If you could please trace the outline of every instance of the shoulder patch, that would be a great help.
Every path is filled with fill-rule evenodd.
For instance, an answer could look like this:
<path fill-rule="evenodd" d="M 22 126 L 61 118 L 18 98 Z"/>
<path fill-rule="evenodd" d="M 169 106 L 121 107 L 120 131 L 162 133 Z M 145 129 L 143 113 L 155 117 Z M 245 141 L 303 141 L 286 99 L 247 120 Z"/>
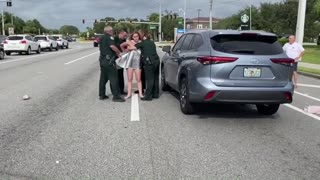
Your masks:
<path fill-rule="evenodd" d="M 109 39 L 114 40 L 114 37 L 112 36 L 109 37 L 111 38 Z"/>

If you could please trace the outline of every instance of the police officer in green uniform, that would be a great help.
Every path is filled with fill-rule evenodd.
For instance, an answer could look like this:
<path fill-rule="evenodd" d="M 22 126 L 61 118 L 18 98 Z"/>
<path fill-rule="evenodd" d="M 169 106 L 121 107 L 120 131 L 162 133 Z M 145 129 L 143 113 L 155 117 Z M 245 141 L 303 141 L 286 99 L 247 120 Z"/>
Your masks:
<path fill-rule="evenodd" d="M 135 45 L 136 48 L 141 50 L 141 56 L 142 66 L 145 72 L 146 84 L 146 90 L 144 96 L 141 100 L 147 101 L 151 101 L 153 97 L 155 99 L 159 98 L 159 70 L 160 60 L 156 50 L 156 46 L 154 42 L 151 40 L 150 35 L 147 35 L 145 40 Z"/>
<path fill-rule="evenodd" d="M 121 44 L 126 41 L 127 32 L 125 30 L 121 30 L 118 35 L 114 37 L 114 41 L 117 48 L 121 51 L 121 49 L 120 44 Z M 118 78 L 119 82 L 120 94 L 127 94 L 124 91 L 124 69 L 122 68 L 120 69 L 118 69 Z"/>
<path fill-rule="evenodd" d="M 113 34 L 113 30 L 111 26 L 106 26 L 104 29 L 105 34 L 101 37 L 99 46 L 100 50 L 100 58 L 99 56 L 101 75 L 100 73 L 99 90 L 99 99 L 102 100 L 109 98 L 105 94 L 106 87 L 106 83 L 110 80 L 111 91 L 113 95 L 113 101 L 116 102 L 122 102 L 126 101 L 120 96 L 120 94 L 117 69 L 116 67 L 115 60 L 119 55 L 120 57 L 120 51 L 115 45 Z"/>

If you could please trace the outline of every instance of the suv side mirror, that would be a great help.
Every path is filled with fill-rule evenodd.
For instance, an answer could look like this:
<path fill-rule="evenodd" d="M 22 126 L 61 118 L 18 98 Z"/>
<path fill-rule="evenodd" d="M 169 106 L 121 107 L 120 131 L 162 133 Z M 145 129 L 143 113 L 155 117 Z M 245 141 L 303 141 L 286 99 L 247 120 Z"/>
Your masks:
<path fill-rule="evenodd" d="M 162 49 L 162 51 L 169 53 L 170 53 L 171 47 L 172 46 L 164 46 Z"/>

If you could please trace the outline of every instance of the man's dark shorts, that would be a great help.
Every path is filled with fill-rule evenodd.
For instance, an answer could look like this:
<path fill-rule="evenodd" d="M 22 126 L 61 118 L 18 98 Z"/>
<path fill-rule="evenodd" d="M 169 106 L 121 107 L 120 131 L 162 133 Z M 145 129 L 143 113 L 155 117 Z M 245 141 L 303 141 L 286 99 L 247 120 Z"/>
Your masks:
<path fill-rule="evenodd" d="M 293 63 L 293 71 L 297 71 L 298 62 L 294 62 L 296 63 Z"/>

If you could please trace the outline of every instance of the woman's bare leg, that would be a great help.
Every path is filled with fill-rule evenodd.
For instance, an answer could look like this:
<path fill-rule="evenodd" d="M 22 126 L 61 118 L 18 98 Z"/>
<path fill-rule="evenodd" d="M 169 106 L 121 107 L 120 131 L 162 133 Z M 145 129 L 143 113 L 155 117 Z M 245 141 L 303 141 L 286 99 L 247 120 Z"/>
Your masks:
<path fill-rule="evenodd" d="M 138 86 L 139 96 L 142 97 L 143 97 L 142 88 L 141 73 L 141 69 L 135 69 L 134 72 L 135 72 L 135 76 Z"/>
<path fill-rule="evenodd" d="M 127 73 L 128 80 L 127 87 L 127 96 L 124 98 L 126 99 L 130 98 L 132 94 L 132 88 L 133 74 L 133 70 L 132 68 L 128 68 Z"/>

